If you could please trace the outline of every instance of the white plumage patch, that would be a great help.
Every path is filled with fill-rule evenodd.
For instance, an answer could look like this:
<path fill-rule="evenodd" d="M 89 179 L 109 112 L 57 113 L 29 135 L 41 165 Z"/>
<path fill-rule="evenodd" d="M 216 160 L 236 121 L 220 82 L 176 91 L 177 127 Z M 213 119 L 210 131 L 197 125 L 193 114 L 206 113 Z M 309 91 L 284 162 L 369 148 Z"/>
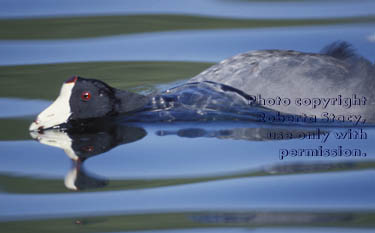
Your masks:
<path fill-rule="evenodd" d="M 30 126 L 29 130 L 32 131 L 38 130 L 41 126 L 44 129 L 50 128 L 58 125 L 67 122 L 71 114 L 70 104 L 69 102 L 73 87 L 75 83 L 64 83 L 61 89 L 60 94 L 58 97 L 51 105 L 38 115 L 36 120 Z"/>

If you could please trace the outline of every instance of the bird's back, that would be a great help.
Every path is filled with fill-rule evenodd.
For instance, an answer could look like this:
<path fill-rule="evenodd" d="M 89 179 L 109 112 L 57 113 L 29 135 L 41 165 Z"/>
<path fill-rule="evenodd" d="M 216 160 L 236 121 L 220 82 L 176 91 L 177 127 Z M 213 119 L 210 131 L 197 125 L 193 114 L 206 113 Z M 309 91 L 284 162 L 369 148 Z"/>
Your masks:
<path fill-rule="evenodd" d="M 211 81 L 225 84 L 241 90 L 250 95 L 256 96 L 260 100 L 264 99 L 265 106 L 284 113 L 314 115 L 319 118 L 325 113 L 332 113 L 336 115 L 344 115 L 359 114 L 368 121 L 375 122 L 375 109 L 374 96 L 375 82 L 374 78 L 375 68 L 370 62 L 363 58 L 355 56 L 344 56 L 345 53 L 333 54 L 338 52 L 338 47 L 324 54 L 306 53 L 293 51 L 273 50 L 254 51 L 240 54 L 225 60 L 211 67 L 189 80 L 191 82 Z M 350 98 L 353 102 L 355 97 L 367 100 L 361 105 L 343 106 L 340 100 L 344 102 L 344 98 Z M 309 100 L 323 101 L 332 98 L 324 108 L 323 104 L 314 107 L 308 104 Z M 277 101 L 278 97 L 285 100 L 290 100 L 290 104 L 273 104 L 273 100 Z"/>

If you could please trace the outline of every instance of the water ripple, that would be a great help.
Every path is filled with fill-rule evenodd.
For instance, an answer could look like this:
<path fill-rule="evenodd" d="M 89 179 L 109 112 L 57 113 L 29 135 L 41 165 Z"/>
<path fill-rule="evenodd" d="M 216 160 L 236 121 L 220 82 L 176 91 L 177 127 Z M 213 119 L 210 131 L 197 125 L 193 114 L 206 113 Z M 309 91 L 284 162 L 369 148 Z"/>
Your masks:
<path fill-rule="evenodd" d="M 167 61 L 212 61 L 216 62 L 239 53 L 251 50 L 264 49 L 289 49 L 310 52 L 317 52 L 326 45 L 337 40 L 345 40 L 354 44 L 358 52 L 371 60 L 375 60 L 375 48 L 366 38 L 374 32 L 374 24 L 357 24 L 353 25 L 281 28 L 267 29 L 240 29 L 218 30 L 198 30 L 171 32 L 149 33 L 98 38 L 70 40 L 34 40 L 16 41 L 6 40 L 0 41 L 0 54 L 6 54 L 6 56 L 0 56 L 0 65 L 15 65 L 49 63 L 102 61 Z"/>

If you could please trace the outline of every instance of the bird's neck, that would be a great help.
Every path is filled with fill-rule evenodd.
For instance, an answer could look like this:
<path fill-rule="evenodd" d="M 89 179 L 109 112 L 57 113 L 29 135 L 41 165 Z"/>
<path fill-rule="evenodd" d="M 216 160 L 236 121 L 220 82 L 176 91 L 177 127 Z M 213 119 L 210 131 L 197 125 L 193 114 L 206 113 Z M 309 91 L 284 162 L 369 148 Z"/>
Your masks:
<path fill-rule="evenodd" d="M 127 91 L 116 89 L 115 92 L 116 103 L 115 104 L 115 111 L 120 114 L 125 113 L 133 112 L 141 110 L 150 102 L 150 97 L 135 93 Z"/>

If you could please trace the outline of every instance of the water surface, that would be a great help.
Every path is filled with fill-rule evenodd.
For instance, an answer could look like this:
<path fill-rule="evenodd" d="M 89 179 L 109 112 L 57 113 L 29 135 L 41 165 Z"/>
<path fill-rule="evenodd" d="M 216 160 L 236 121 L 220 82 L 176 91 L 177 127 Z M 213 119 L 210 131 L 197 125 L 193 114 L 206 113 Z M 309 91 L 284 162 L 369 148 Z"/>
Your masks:
<path fill-rule="evenodd" d="M 49 131 L 42 134 L 29 134 L 28 127 L 38 113 L 56 97 L 62 82 L 73 75 L 100 79 L 115 87 L 145 93 L 153 93 L 181 83 L 218 61 L 241 52 L 259 49 L 287 49 L 316 52 L 329 43 L 338 40 L 345 40 L 352 43 L 357 52 L 371 61 L 375 61 L 374 23 L 353 23 L 347 24 L 308 25 L 239 29 L 234 26 L 222 29 L 186 30 L 183 24 L 173 30 L 138 33 L 91 38 L 30 40 L 32 36 L 15 40 L 0 40 L 0 169 L 0 228 L 5 232 L 158 232 L 317 232 L 372 232 L 374 228 L 375 210 L 375 187 L 373 181 L 375 164 L 374 127 L 338 127 L 326 126 L 319 129 L 331 133 L 327 141 L 316 138 L 274 138 L 272 133 L 292 132 L 296 135 L 314 132 L 317 127 L 234 121 L 200 122 L 141 122 L 123 123 L 93 132 L 73 133 Z M 0 18 L 39 18 L 43 19 L 61 17 L 68 20 L 73 16 L 103 16 L 102 20 L 111 15 L 135 15 L 142 18 L 154 14 L 200 15 L 227 18 L 297 19 L 316 18 L 316 19 L 374 15 L 374 1 L 275 1 L 271 2 L 223 0 L 193 1 L 105 1 L 52 1 L 6 1 L 0 1 Z M 360 156 L 280 156 L 280 149 L 315 149 L 320 147 L 331 149 L 357 149 L 366 154 Z M 366 138 L 348 139 L 337 139 L 337 133 L 347 133 L 349 129 L 365 133 Z M 72 152 L 86 155 L 84 162 L 72 161 Z M 70 38 L 68 30 L 60 29 L 65 38 Z"/>
<path fill-rule="evenodd" d="M 146 0 L 130 1 L 112 0 L 104 2 L 98 0 L 92 1 L 86 0 L 77 5 L 75 0 L 61 1 L 36 0 L 32 4 L 26 0 L 19 1 L 1 0 L 2 7 L 0 13 L 1 17 L 5 18 L 36 17 L 84 15 L 127 14 L 188 14 L 240 18 L 313 18 L 336 17 L 346 17 L 362 15 L 369 15 L 374 13 L 375 3 L 370 0 L 361 0 L 360 2 L 353 0 L 335 1 L 273 1 L 269 2 L 265 1 L 227 0 L 190 0 L 189 2 L 168 0 Z"/>
<path fill-rule="evenodd" d="M 65 40 L 40 40 L 10 41 L 6 40 L 0 41 L 0 52 L 9 55 L 0 57 L 0 65 L 13 65 L 70 62 L 105 61 L 188 61 L 216 62 L 245 51 L 264 49 L 288 49 L 309 52 L 318 52 L 326 45 L 338 40 L 344 40 L 354 44 L 358 53 L 370 60 L 374 60 L 375 47 L 368 38 L 374 31 L 374 24 L 354 24 L 352 25 L 328 26 L 300 27 L 267 29 L 242 29 L 220 30 L 208 30 L 150 33 L 89 39 Z"/>

